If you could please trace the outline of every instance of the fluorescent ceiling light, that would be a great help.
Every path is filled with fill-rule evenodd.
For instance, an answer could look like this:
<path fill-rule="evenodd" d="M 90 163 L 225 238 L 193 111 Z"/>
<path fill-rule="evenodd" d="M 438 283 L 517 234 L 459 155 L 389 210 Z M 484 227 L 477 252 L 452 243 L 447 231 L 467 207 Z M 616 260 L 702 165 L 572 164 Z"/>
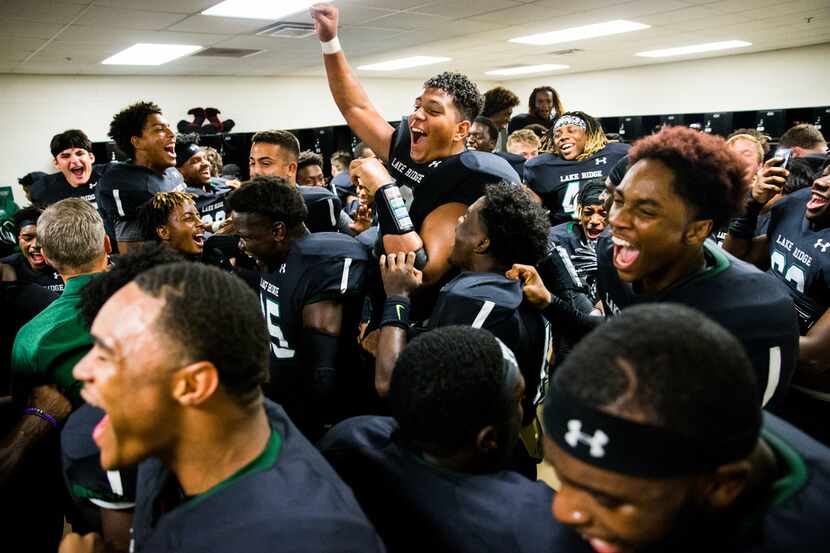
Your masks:
<path fill-rule="evenodd" d="M 674 56 L 736 48 L 751 46 L 750 42 L 733 40 L 726 41 L 694 45 L 664 49 L 640 52 L 636 56 L 653 58 Z"/>
<path fill-rule="evenodd" d="M 531 35 L 510 39 L 509 42 L 536 45 L 548 45 L 557 43 L 574 41 L 646 29 L 651 27 L 649 25 L 623 20 L 616 20 L 601 23 L 564 29 L 556 31 Z"/>
<path fill-rule="evenodd" d="M 202 46 L 192 45 L 139 43 L 132 46 L 102 61 L 101 64 L 114 65 L 160 65 L 193 53 L 202 49 Z"/>
<path fill-rule="evenodd" d="M 444 57 L 422 56 L 414 56 L 373 64 L 358 66 L 358 70 L 377 71 L 391 71 L 445 62 L 450 61 L 452 58 Z"/>
<path fill-rule="evenodd" d="M 503 68 L 484 72 L 488 75 L 500 75 L 505 76 L 538 73 L 564 69 L 568 69 L 571 66 L 559 64 L 542 64 L 540 65 L 518 66 L 515 67 Z"/>
<path fill-rule="evenodd" d="M 276 20 L 288 15 L 306 10 L 316 2 L 313 0 L 225 0 L 201 12 L 204 15 L 255 19 Z"/>

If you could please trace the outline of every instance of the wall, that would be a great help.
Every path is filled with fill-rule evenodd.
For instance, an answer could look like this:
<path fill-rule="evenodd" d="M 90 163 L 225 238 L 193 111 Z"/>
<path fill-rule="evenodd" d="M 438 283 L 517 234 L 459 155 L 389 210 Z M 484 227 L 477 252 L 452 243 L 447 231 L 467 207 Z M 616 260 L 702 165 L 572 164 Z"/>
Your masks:
<path fill-rule="evenodd" d="M 724 57 L 567 75 L 549 75 L 526 79 L 508 81 L 502 84 L 518 94 L 522 101 L 519 111 L 526 111 L 527 98 L 534 87 L 546 84 L 555 87 L 567 109 L 580 110 L 597 117 L 632 115 L 647 115 L 823 106 L 830 105 L 830 73 L 827 69 L 830 56 L 830 43 L 814 46 Z"/>
<path fill-rule="evenodd" d="M 152 100 L 159 104 L 174 126 L 193 106 L 216 107 L 222 111 L 221 118 L 232 118 L 237 123 L 233 132 L 250 132 L 272 128 L 301 128 L 345 124 L 331 97 L 326 80 L 320 78 L 131 77 L 0 75 L 0 111 L 3 115 L 4 132 L 0 133 L 0 186 L 13 185 L 17 203 L 26 203 L 16 179 L 33 170 L 54 172 L 48 143 L 54 134 L 69 128 L 82 128 L 94 142 L 107 140 L 108 125 L 113 115 L 128 104 L 140 99 Z M 423 80 L 367 79 L 363 84 L 376 107 L 387 120 L 397 120 L 410 109 Z"/>

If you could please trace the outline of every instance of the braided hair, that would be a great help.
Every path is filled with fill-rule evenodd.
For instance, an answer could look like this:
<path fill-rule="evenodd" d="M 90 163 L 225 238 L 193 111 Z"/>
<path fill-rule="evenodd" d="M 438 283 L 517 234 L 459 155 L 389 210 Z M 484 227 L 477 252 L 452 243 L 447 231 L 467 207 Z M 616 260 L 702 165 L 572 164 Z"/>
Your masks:
<path fill-rule="evenodd" d="M 589 115 L 581 111 L 571 111 L 563 113 L 561 117 L 569 116 L 576 117 L 583 120 L 586 125 L 586 141 L 583 153 L 576 157 L 576 161 L 581 161 L 586 159 L 598 152 L 608 144 L 607 138 L 599 122 Z M 555 123 L 545 134 L 542 139 L 541 153 L 547 153 L 558 154 L 555 147 L 554 136 Z"/>
<path fill-rule="evenodd" d="M 171 192 L 159 192 L 154 194 L 153 197 L 139 208 L 137 216 L 143 240 L 148 241 L 159 241 L 159 237 L 156 231 L 158 227 L 166 225 L 168 223 L 170 216 L 176 207 L 182 206 L 189 202 L 195 202 L 195 196 L 189 193 L 177 191 Z"/>

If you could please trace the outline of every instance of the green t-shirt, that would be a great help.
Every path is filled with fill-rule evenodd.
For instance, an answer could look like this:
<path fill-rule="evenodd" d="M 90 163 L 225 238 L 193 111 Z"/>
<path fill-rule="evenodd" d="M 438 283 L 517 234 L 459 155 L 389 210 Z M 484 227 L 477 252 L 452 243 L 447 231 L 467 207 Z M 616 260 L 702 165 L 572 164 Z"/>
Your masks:
<path fill-rule="evenodd" d="M 80 396 L 81 383 L 73 378 L 72 371 L 77 362 L 91 349 L 93 341 L 81 319 L 79 309 L 81 289 L 94 278 L 94 274 L 75 276 L 67 281 L 63 294 L 39 314 L 20 329 L 15 340 L 11 357 L 11 367 L 14 374 L 29 378 L 37 384 L 54 384 L 70 401 L 76 407 L 82 403 Z"/>

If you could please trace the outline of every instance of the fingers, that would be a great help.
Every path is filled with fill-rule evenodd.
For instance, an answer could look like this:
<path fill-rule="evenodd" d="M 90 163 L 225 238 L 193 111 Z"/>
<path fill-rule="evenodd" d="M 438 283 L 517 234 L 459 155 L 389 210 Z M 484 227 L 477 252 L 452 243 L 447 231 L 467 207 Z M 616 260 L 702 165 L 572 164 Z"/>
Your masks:
<path fill-rule="evenodd" d="M 513 280 L 521 279 L 526 281 L 535 277 L 538 277 L 538 274 L 533 266 L 520 264 L 514 264 L 511 269 L 506 272 L 506 277 Z"/>

